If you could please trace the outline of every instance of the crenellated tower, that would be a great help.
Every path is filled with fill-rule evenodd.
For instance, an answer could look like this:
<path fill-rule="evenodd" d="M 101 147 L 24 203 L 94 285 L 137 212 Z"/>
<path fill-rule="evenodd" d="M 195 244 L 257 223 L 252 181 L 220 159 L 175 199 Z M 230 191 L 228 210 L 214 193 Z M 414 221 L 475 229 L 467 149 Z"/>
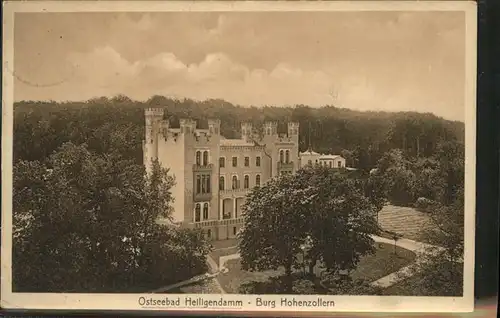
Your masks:
<path fill-rule="evenodd" d="M 253 138 L 253 126 L 251 122 L 242 122 L 241 125 L 241 135 L 242 139 L 248 142 L 252 140 Z"/>
<path fill-rule="evenodd" d="M 215 136 L 220 136 L 220 120 L 218 119 L 208 119 L 209 134 Z"/>
<path fill-rule="evenodd" d="M 158 149 L 159 135 L 163 127 L 163 122 L 164 110 L 160 108 L 147 108 L 145 111 L 145 138 L 143 142 L 144 163 L 148 166 L 151 161 L 158 158 Z"/>

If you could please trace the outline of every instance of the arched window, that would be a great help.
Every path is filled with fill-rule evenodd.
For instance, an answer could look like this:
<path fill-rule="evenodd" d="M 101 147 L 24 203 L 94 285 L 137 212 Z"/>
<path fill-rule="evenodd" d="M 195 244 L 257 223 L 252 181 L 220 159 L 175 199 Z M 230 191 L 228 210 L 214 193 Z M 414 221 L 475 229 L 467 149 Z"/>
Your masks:
<path fill-rule="evenodd" d="M 284 151 L 282 150 L 280 150 L 280 162 L 283 163 L 284 161 Z"/>
<path fill-rule="evenodd" d="M 200 204 L 196 204 L 195 209 L 195 222 L 200 222 L 201 214 L 201 208 Z"/>
<path fill-rule="evenodd" d="M 206 187 L 207 193 L 211 193 L 211 179 L 210 175 L 207 175 L 206 178 Z"/>
<path fill-rule="evenodd" d="M 286 158 L 285 161 L 286 159 L 286 163 L 289 163 L 290 161 L 290 154 L 289 150 L 286 150 L 285 154 Z"/>
<path fill-rule="evenodd" d="M 224 176 L 220 176 L 219 179 L 219 190 L 225 190 L 225 181 Z"/>
<path fill-rule="evenodd" d="M 201 176 L 199 175 L 197 175 L 196 180 L 196 192 L 197 194 L 201 193 Z"/>
<path fill-rule="evenodd" d="M 207 193 L 206 190 L 206 176 L 204 175 L 202 175 L 202 180 L 201 193 Z"/>
<path fill-rule="evenodd" d="M 261 181 L 261 177 L 260 175 L 256 175 L 255 182 L 255 184 L 258 188 L 260 185 Z"/>
<path fill-rule="evenodd" d="M 331 160 L 329 163 L 329 167 L 332 168 L 333 168 L 333 163 Z"/>
<path fill-rule="evenodd" d="M 203 154 L 203 165 L 206 166 L 208 165 L 208 151 L 204 151 Z"/>
<path fill-rule="evenodd" d="M 209 205 L 208 203 L 204 203 L 203 212 L 203 220 L 207 220 L 209 216 Z"/>
<path fill-rule="evenodd" d="M 196 165 L 200 166 L 201 164 L 201 153 L 202 152 L 198 151 L 196 153 Z"/>
<path fill-rule="evenodd" d="M 342 166 L 342 162 L 340 161 L 338 161 L 338 168 L 341 168 Z"/>
<path fill-rule="evenodd" d="M 233 176 L 232 179 L 232 189 L 237 189 L 238 187 L 238 181 L 237 176 Z"/>
<path fill-rule="evenodd" d="M 247 189 L 249 188 L 249 177 L 250 176 L 246 175 L 244 177 L 244 188 Z"/>

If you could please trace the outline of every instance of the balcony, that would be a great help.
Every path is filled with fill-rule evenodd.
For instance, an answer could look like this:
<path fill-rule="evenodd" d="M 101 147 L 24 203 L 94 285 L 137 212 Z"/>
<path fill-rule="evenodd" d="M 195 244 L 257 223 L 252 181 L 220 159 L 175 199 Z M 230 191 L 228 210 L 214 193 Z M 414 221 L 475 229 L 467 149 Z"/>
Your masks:
<path fill-rule="evenodd" d="M 200 165 L 194 164 L 193 167 L 193 171 L 196 172 L 212 172 L 213 170 L 213 164 L 204 165 Z"/>
<path fill-rule="evenodd" d="M 218 220 L 207 220 L 199 222 L 195 222 L 191 223 L 195 228 L 212 227 L 214 227 L 220 225 L 226 225 L 241 224 L 244 222 L 244 218 L 239 217 L 241 218 L 232 219 Z"/>
<path fill-rule="evenodd" d="M 212 197 L 212 193 L 194 193 L 193 196 L 193 201 L 196 202 L 204 202 L 211 201 Z"/>
<path fill-rule="evenodd" d="M 241 218 L 231 219 L 226 219 L 218 220 L 219 224 L 221 225 L 225 225 L 242 224 L 244 222 L 244 218 L 240 217 Z"/>
<path fill-rule="evenodd" d="M 286 162 L 279 162 L 278 161 L 277 166 L 278 171 L 293 171 L 294 167 L 294 163 L 292 162 L 284 163 Z"/>
<path fill-rule="evenodd" d="M 251 189 L 247 188 L 249 189 L 242 188 L 238 188 L 236 189 L 230 189 L 220 190 L 219 193 L 221 196 L 229 194 L 241 195 L 245 195 L 249 193 Z"/>

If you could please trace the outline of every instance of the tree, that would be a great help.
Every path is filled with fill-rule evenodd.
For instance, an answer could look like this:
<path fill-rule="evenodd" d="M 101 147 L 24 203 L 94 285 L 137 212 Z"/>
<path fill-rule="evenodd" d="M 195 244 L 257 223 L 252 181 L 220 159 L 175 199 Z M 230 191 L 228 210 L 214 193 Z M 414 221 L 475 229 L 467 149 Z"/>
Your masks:
<path fill-rule="evenodd" d="M 378 207 L 371 203 L 370 199 L 365 197 L 358 185 L 356 180 L 349 178 L 347 174 L 323 167 L 312 167 L 298 172 L 299 184 L 310 186 L 315 194 L 310 205 L 308 219 L 308 237 L 311 241 L 307 254 L 309 261 L 309 273 L 312 274 L 317 262 L 321 261 L 328 271 L 335 274 L 340 270 L 350 270 L 355 268 L 361 257 L 374 251 L 371 235 L 379 232 L 375 217 Z"/>
<path fill-rule="evenodd" d="M 392 151 L 386 152 L 378 162 L 377 167 L 377 175 L 382 177 L 385 181 L 385 186 L 387 197 L 392 203 L 400 205 L 408 205 L 413 204 L 415 196 L 415 186 L 417 177 L 413 171 L 413 163 L 407 159 L 402 150 L 394 149 Z"/>
<path fill-rule="evenodd" d="M 300 246 L 305 237 L 307 230 L 307 207 L 313 195 L 308 188 L 304 188 L 298 183 L 298 179 L 293 175 L 284 175 L 278 178 L 273 179 L 259 188 L 254 188 L 247 198 L 242 208 L 242 212 L 245 222 L 238 235 L 242 269 L 256 271 L 271 269 L 276 269 L 282 265 L 285 269 L 285 275 L 287 283 L 286 289 L 290 291 L 292 278 L 292 268 L 300 265 L 296 256 L 300 253 Z"/>
<path fill-rule="evenodd" d="M 169 218 L 172 199 L 170 190 L 174 182 L 166 170 L 160 168 L 157 162 L 153 164 L 151 176 L 146 176 L 144 167 L 110 156 L 98 155 L 89 151 L 86 146 L 66 143 L 43 163 L 36 161 L 19 161 L 14 167 L 14 195 L 13 288 L 18 291 L 67 292 L 114 292 L 133 287 L 138 291 L 139 286 L 147 282 L 167 284 L 203 271 L 207 245 L 199 234 L 191 234 L 156 224 L 159 217 Z M 159 260 L 168 260 L 170 266 L 180 268 L 183 272 L 167 272 L 157 266 L 163 263 Z M 200 245 L 197 249 L 192 245 Z"/>
<path fill-rule="evenodd" d="M 300 169 L 297 174 L 282 176 L 269 182 L 262 187 L 254 189 L 247 199 L 243 209 L 246 223 L 239 235 L 242 268 L 246 270 L 259 270 L 276 269 L 281 266 L 285 268 L 286 288 L 290 292 L 293 268 L 299 269 L 303 264 L 299 257 L 302 252 L 301 248 L 305 245 L 305 256 L 309 264 L 309 274 L 314 276 L 314 268 L 320 260 L 331 274 L 343 269 L 354 269 L 362 256 L 374 251 L 371 235 L 377 233 L 378 229 L 374 215 L 377 207 L 370 202 L 357 187 L 355 180 L 350 179 L 345 173 L 323 167 Z"/>

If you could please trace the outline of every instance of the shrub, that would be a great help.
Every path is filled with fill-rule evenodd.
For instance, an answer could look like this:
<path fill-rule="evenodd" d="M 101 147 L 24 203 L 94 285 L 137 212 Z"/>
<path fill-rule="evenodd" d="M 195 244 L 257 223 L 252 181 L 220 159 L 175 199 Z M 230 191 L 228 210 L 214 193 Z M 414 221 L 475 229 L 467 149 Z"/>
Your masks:
<path fill-rule="evenodd" d="M 436 204 L 435 203 L 434 201 L 424 197 L 419 197 L 414 204 L 414 207 L 419 211 L 428 213 L 431 212 L 432 207 Z"/>

